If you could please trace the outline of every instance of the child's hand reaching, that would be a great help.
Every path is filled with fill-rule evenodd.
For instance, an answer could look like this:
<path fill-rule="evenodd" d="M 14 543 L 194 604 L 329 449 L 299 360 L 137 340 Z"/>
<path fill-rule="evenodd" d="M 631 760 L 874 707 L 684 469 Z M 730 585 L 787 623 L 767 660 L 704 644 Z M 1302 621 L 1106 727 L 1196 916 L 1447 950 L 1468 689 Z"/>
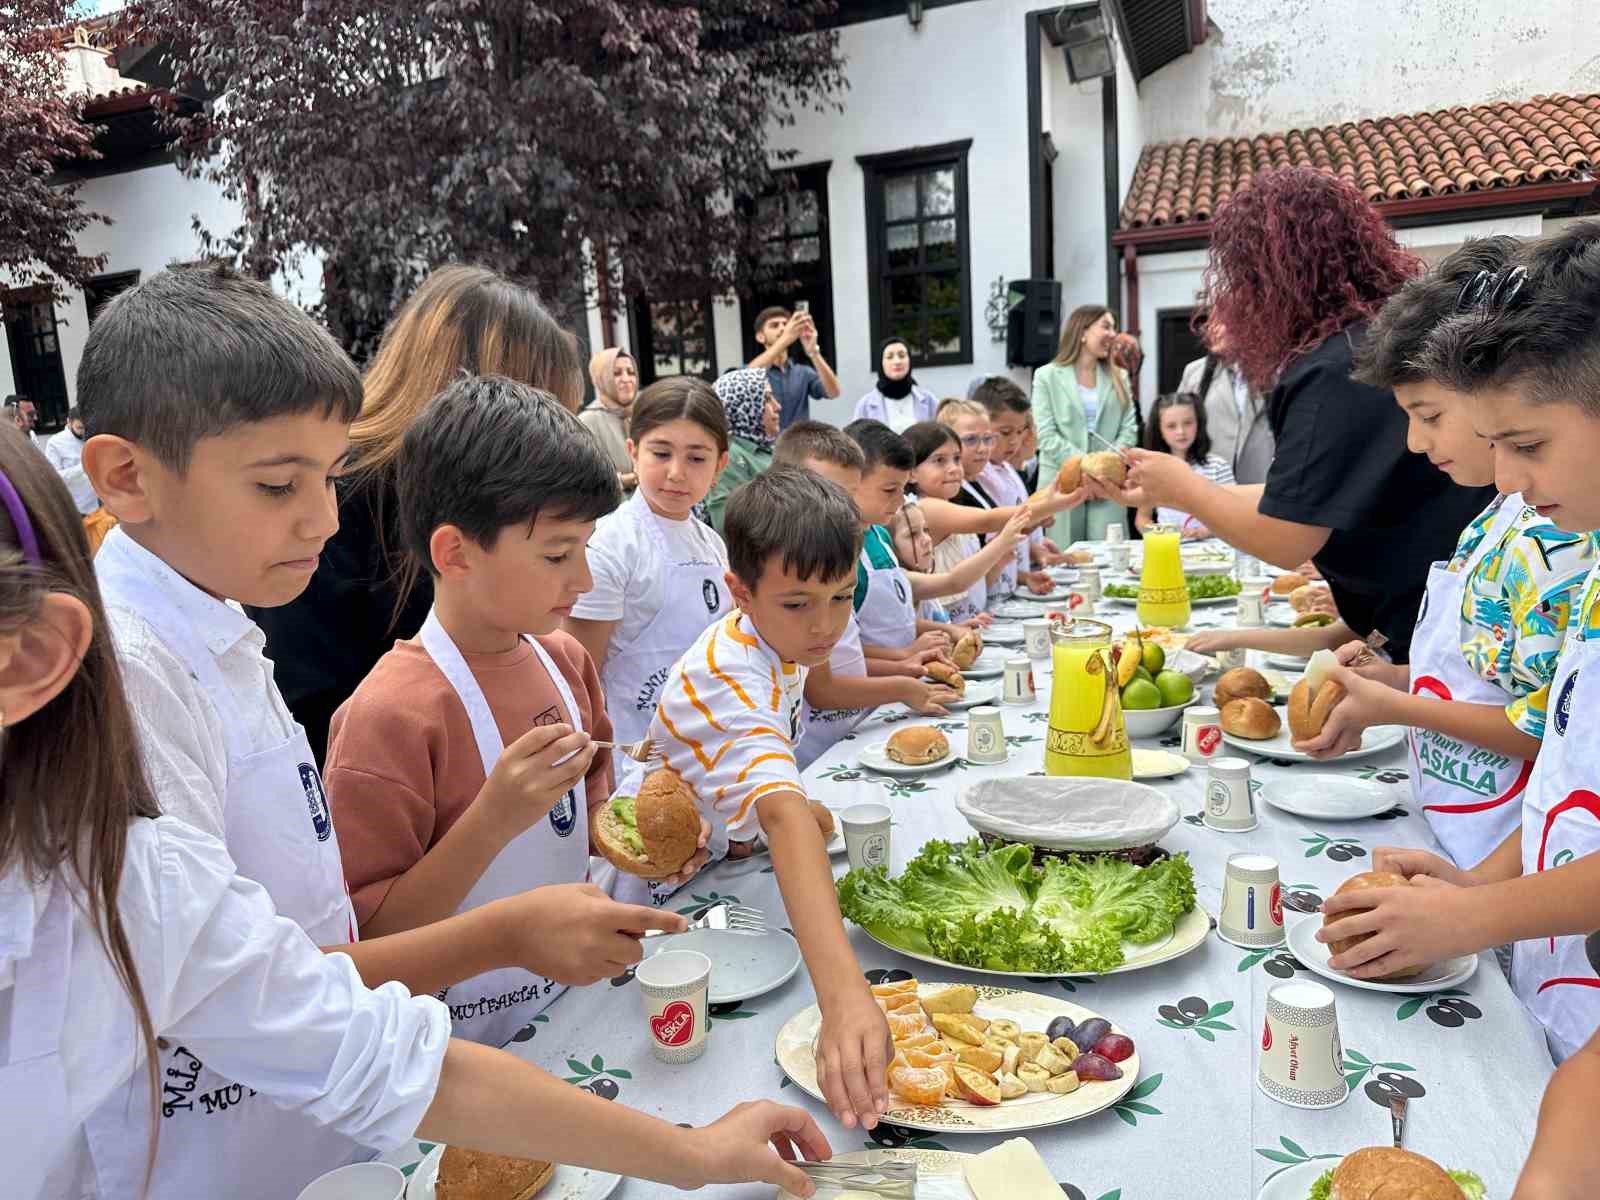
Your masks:
<path fill-rule="evenodd" d="M 1398 874 L 1408 879 L 1423 875 L 1460 887 L 1472 886 L 1476 882 L 1470 874 L 1441 856 L 1422 849 L 1390 847 L 1376 848 L 1373 858 L 1373 870 Z"/>
<path fill-rule="evenodd" d="M 1326 943 L 1367 934 L 1374 935 L 1330 959 L 1330 965 L 1357 978 L 1373 978 L 1485 949 L 1472 936 L 1478 892 L 1418 873 L 1408 887 L 1372 888 L 1329 897 L 1321 907 L 1325 917 L 1338 917 L 1316 933 L 1317 940 Z"/>
<path fill-rule="evenodd" d="M 940 656 L 949 650 L 952 644 L 951 636 L 942 630 L 928 630 L 917 637 L 908 649 L 907 656 L 913 656 L 930 652 Z M 927 657 L 920 661 L 930 661 Z"/>
<path fill-rule="evenodd" d="M 1034 511 L 1032 505 L 1022 505 L 1017 510 L 995 538 L 1007 549 L 1012 549 L 1027 536 L 1032 527 L 1040 521 L 1039 514 Z"/>
<path fill-rule="evenodd" d="M 491 773 L 473 803 L 484 806 L 508 842 L 545 817 L 562 798 L 586 776 L 597 748 L 588 734 L 560 723 L 536 726 L 503 749 Z"/>
<path fill-rule="evenodd" d="M 1245 643 L 1244 639 L 1249 635 L 1237 630 L 1203 630 L 1190 636 L 1186 644 L 1186 648 L 1198 654 L 1210 654 L 1234 649 Z"/>
<path fill-rule="evenodd" d="M 927 682 L 919 679 L 906 679 L 902 691 L 902 703 L 922 715 L 935 716 L 948 716 L 948 710 L 943 706 L 959 698 L 958 693 L 945 685 Z"/>
<path fill-rule="evenodd" d="M 1329 714 L 1319 735 L 1312 739 L 1292 742 L 1294 748 L 1319 760 L 1335 757 L 1360 747 L 1362 731 L 1374 725 L 1386 723 L 1391 717 L 1390 704 L 1397 692 L 1386 684 L 1365 678 L 1346 668 L 1331 667 L 1326 678 L 1342 686 L 1346 694 L 1337 703 Z"/>
<path fill-rule="evenodd" d="M 817 1076 L 827 1104 L 847 1130 L 859 1126 L 870 1131 L 889 1106 L 886 1069 L 894 1050 L 885 1014 L 877 1007 L 864 983 L 822 1008 L 822 1022 L 816 1049 Z"/>
<path fill-rule="evenodd" d="M 816 1186 L 793 1162 L 799 1157 L 811 1162 L 830 1160 L 834 1151 L 810 1115 L 802 1110 L 763 1100 L 743 1103 L 712 1124 L 691 1134 L 700 1144 L 705 1168 L 699 1178 L 685 1185 L 694 1188 L 704 1183 L 762 1182 L 782 1188 L 795 1196 L 810 1197 Z"/>
<path fill-rule="evenodd" d="M 642 958 L 640 935 L 647 930 L 686 931 L 689 922 L 679 914 L 615 901 L 591 883 L 542 886 L 500 901 L 508 945 L 513 948 L 512 961 L 533 973 L 561 983 L 582 987 L 620 974 Z"/>

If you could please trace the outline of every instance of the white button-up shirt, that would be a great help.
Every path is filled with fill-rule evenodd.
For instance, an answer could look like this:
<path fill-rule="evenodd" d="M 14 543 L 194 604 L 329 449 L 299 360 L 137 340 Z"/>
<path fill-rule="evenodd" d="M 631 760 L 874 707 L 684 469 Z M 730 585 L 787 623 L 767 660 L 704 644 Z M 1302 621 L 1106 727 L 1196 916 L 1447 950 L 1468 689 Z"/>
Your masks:
<path fill-rule="evenodd" d="M 104 599 L 117 654 L 150 780 L 164 810 L 225 842 L 224 805 L 228 783 L 228 743 L 217 707 L 182 661 L 138 610 L 120 599 L 114 588 L 106 588 Z M 155 582 L 164 598 L 205 641 L 239 710 L 247 715 L 243 732 L 252 752 L 278 746 L 293 732 L 294 720 L 273 680 L 273 665 L 264 653 L 265 635 L 236 603 L 218 600 L 194 585 L 118 527 L 108 536 L 97 556 L 97 566 L 121 559 Z"/>
<path fill-rule="evenodd" d="M 83 440 L 74 435 L 69 428 L 64 428 L 46 441 L 44 445 L 45 456 L 66 484 L 80 515 L 90 515 L 100 507 L 100 501 L 82 465 Z"/>
<path fill-rule="evenodd" d="M 398 982 L 368 990 L 347 955 L 322 953 L 295 923 L 277 916 L 264 889 L 237 874 L 224 846 L 172 818 L 138 819 L 131 823 L 117 903 L 141 986 L 157 1035 L 180 1041 L 215 1070 L 380 1152 L 411 1137 L 435 1094 L 450 1033 L 449 1013 L 433 996 L 414 997 Z M 133 1008 L 82 902 L 72 910 L 72 956 L 61 1000 L 67 1014 L 58 1050 L 66 1083 L 67 1107 L 55 1145 L 15 1147 L 19 1153 L 46 1156 L 52 1171 L 41 1197 L 94 1195 L 83 1121 L 144 1065 Z M 33 943 L 52 888 L 77 885 L 63 869 L 36 883 L 14 870 L 0 878 L 0 1068 L 10 1061 L 10 1018 L 16 965 L 41 950 Z M 0 1129 L 8 1106 L 28 1103 L 28 1097 L 0 1095 Z"/>

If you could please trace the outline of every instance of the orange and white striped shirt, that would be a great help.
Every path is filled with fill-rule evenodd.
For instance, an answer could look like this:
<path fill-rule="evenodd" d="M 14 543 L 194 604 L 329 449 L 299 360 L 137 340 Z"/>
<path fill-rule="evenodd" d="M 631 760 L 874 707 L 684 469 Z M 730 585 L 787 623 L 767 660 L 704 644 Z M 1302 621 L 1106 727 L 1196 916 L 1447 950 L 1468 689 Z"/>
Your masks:
<path fill-rule="evenodd" d="M 799 738 L 806 668 L 783 660 L 760 636 L 749 617 L 738 611 L 708 627 L 677 663 L 662 690 L 650 732 L 671 767 L 695 790 L 704 815 L 732 841 L 748 841 L 759 833 L 755 803 L 764 795 L 787 790 L 805 794 L 794 753 Z"/>

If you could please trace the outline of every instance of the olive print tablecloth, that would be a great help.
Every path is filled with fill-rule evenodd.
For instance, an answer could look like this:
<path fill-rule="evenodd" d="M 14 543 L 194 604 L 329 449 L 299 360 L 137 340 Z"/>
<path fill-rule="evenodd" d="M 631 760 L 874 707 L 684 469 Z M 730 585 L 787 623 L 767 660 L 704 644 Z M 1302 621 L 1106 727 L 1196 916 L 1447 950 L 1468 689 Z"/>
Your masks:
<path fill-rule="evenodd" d="M 1481 956 L 1477 972 L 1458 988 L 1415 997 L 1335 986 L 1350 1098 L 1332 1111 L 1301 1111 L 1270 1100 L 1253 1083 L 1267 991 L 1283 979 L 1314 978 L 1286 949 L 1246 951 L 1211 934 L 1199 950 L 1161 966 L 1112 977 L 1041 980 L 1024 986 L 1065 996 L 1112 1019 L 1138 1041 L 1144 1075 L 1121 1103 L 1088 1119 L 1029 1134 L 1071 1200 L 1249 1200 L 1275 1175 L 1308 1160 L 1327 1160 L 1390 1138 L 1389 1096 L 1411 1096 L 1406 1145 L 1446 1165 L 1480 1172 L 1496 1200 L 1507 1200 L 1533 1134 L 1541 1095 L 1552 1068 L 1543 1040 L 1515 999 L 1491 953 Z M 773 1060 L 775 1033 L 815 996 L 805 970 L 766 996 L 714 1008 L 707 1053 L 696 1063 L 670 1068 L 652 1058 L 632 973 L 563 997 L 515 1040 L 509 1049 L 586 1089 L 676 1122 L 704 1124 L 745 1098 L 770 1097 L 810 1107 L 837 1151 L 906 1144 L 977 1153 L 1003 1140 L 993 1136 L 916 1133 L 882 1125 L 870 1134 L 846 1129 L 786 1081 Z M 1255 780 L 1283 784 L 1318 773 L 1346 773 L 1392 788 L 1396 806 L 1375 819 L 1334 822 L 1304 820 L 1261 805 L 1259 828 L 1244 834 L 1219 833 L 1201 825 L 1203 768 L 1152 785 L 1170 791 L 1186 815 L 1162 844 L 1194 861 L 1201 905 L 1216 914 L 1226 856 L 1248 849 L 1279 860 L 1288 920 L 1305 919 L 1345 877 L 1368 866 L 1373 848 L 1383 844 L 1436 845 L 1409 800 L 1407 752 L 1403 746 L 1357 762 L 1304 765 L 1255 760 Z M 1047 663 L 1035 663 L 1038 703 L 1002 709 L 1012 757 L 1003 767 L 977 767 L 960 760 L 945 771 L 915 780 L 890 780 L 857 767 L 856 748 L 917 717 L 885 709 L 814 763 L 805 775 L 811 794 L 837 811 L 862 801 L 886 802 L 893 812 L 892 857 L 895 871 L 929 838 L 963 839 L 973 833 L 953 807 L 958 790 L 982 778 L 1041 771 L 1050 679 Z M 775 924 L 788 924 L 767 857 L 716 865 L 679 893 L 672 906 L 691 915 L 725 898 L 761 907 Z M 851 925 L 851 938 L 868 977 L 986 981 L 960 969 L 931 967 L 883 948 Z M 772 1190 L 749 1185 L 707 1188 L 702 1196 L 756 1200 Z M 616 1194 L 627 1199 L 670 1194 L 665 1186 L 627 1179 Z M 965 747 L 965 717 L 941 721 L 958 753 Z M 1100 616 L 1123 628 L 1133 623 L 1132 610 L 1102 604 Z M 389 1158 L 403 1166 L 417 1162 L 423 1147 L 411 1144 Z M 1197 625 L 1227 622 L 1227 611 L 1197 610 Z M 1177 745 L 1176 730 L 1135 745 Z"/>

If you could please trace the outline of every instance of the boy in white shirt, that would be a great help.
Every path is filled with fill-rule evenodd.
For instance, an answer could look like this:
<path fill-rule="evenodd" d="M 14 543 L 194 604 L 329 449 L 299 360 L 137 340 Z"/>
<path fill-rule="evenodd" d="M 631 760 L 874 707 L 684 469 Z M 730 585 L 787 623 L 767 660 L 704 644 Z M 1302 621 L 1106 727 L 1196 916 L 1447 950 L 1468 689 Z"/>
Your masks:
<path fill-rule="evenodd" d="M 731 567 L 726 579 L 739 611 L 709 627 L 678 663 L 664 688 L 650 732 L 669 764 L 691 786 L 713 828 L 711 847 L 716 855 L 733 843 L 747 846 L 764 831 L 785 906 L 812 978 L 823 1018 L 817 1050 L 819 1081 L 829 1106 L 844 1125 L 871 1129 L 888 1106 L 885 1071 L 892 1050 L 887 1025 L 869 991 L 845 932 L 823 838 L 808 806 L 794 752 L 801 730 L 802 697 L 808 670 L 825 663 L 850 622 L 860 539 L 858 511 L 847 493 L 808 470 L 776 465 L 732 494 L 723 525 Z"/>

